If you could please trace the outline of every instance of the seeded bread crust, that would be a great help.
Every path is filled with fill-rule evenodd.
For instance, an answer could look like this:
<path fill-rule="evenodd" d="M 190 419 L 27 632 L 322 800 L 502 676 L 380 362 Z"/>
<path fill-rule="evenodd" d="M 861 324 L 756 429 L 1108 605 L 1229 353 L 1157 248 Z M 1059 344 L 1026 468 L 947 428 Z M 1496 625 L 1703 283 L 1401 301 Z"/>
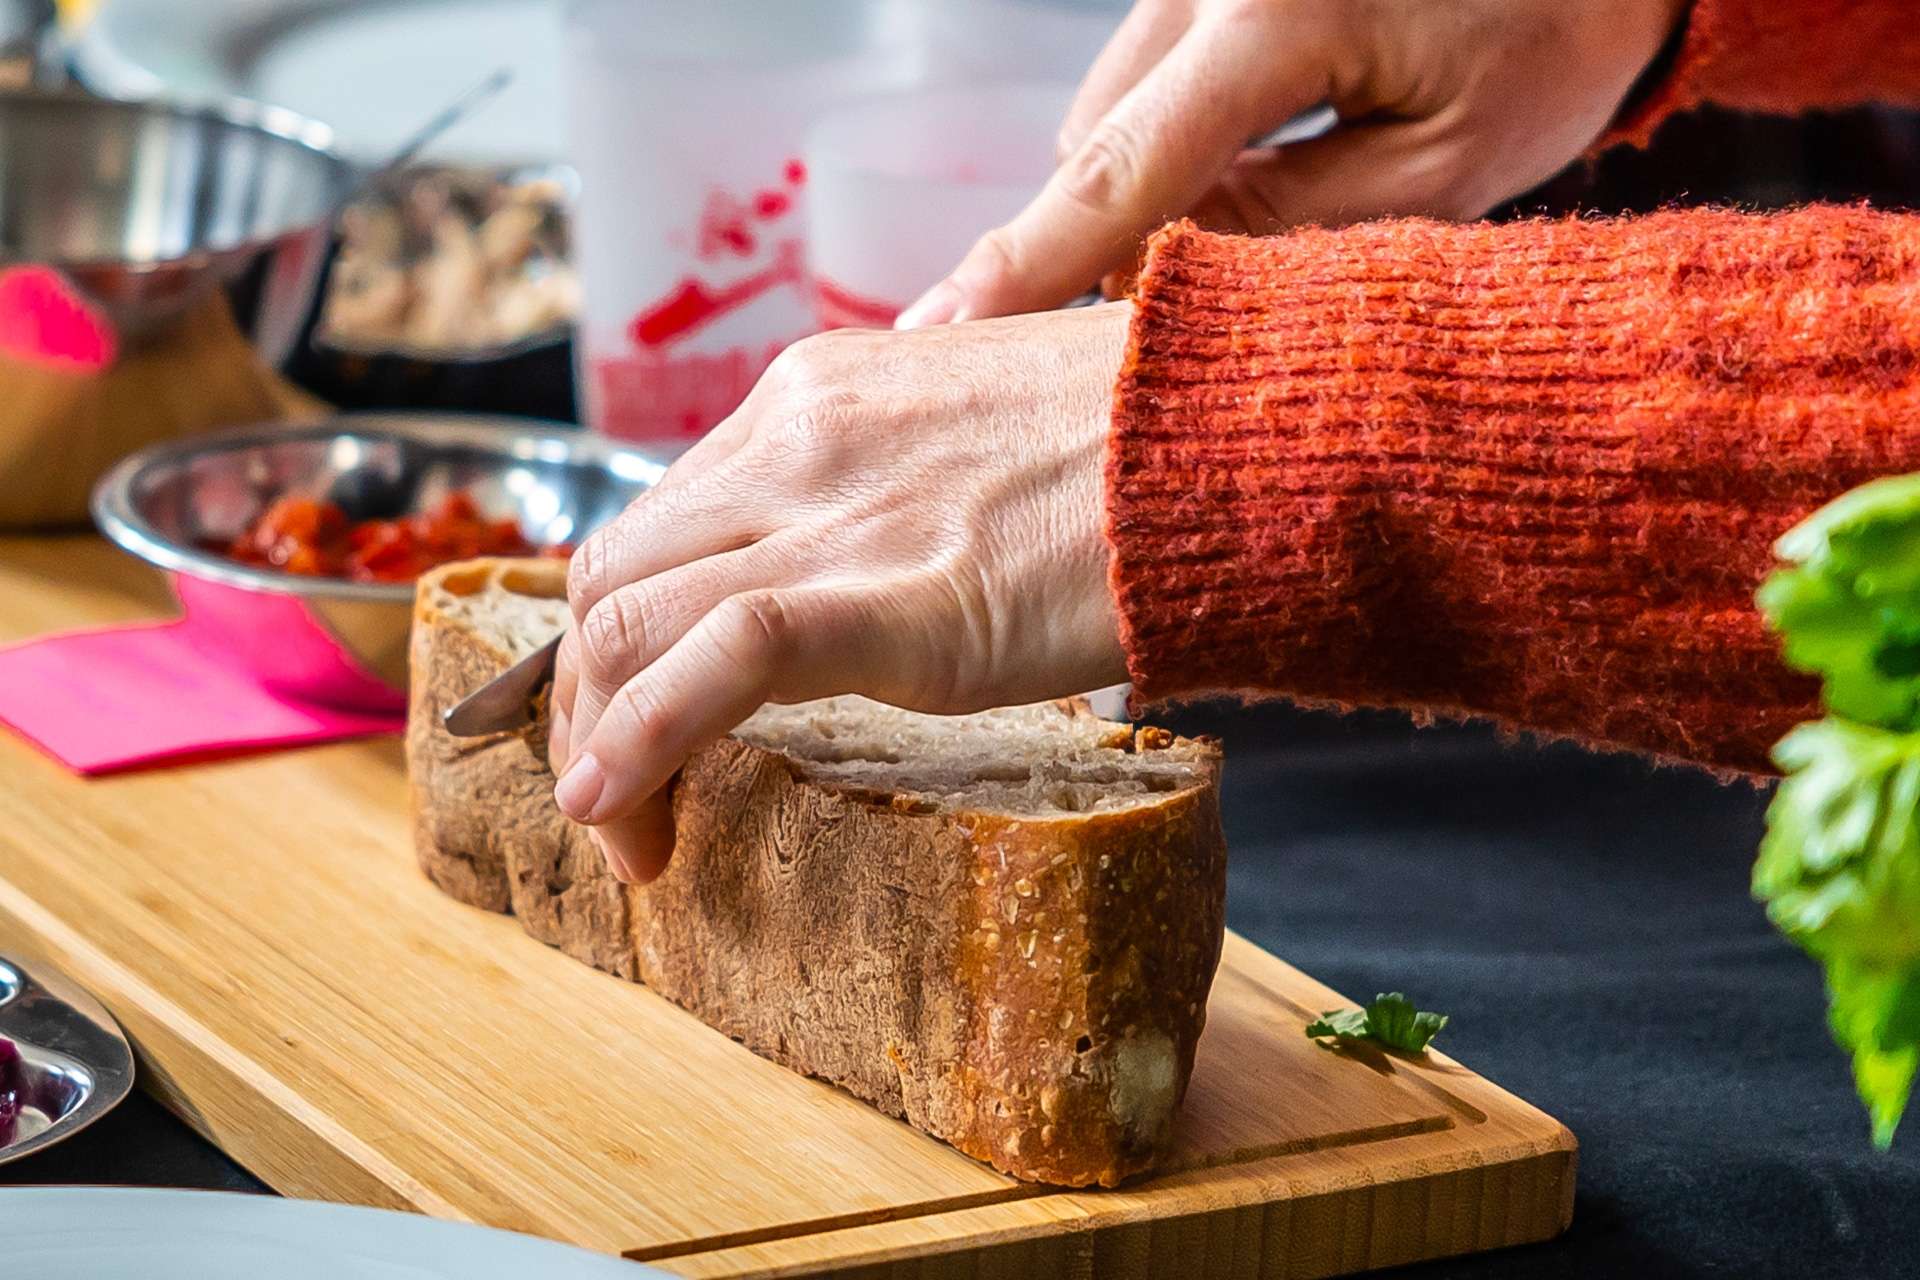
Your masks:
<path fill-rule="evenodd" d="M 439 713 L 512 662 L 511 654 L 442 609 L 446 597 L 496 589 L 563 595 L 564 568 L 550 561 L 471 561 L 423 578 L 412 641 L 413 688 L 407 744 L 417 856 L 433 883 L 465 903 L 515 913 L 530 934 L 590 964 L 644 983 L 766 1058 L 828 1081 L 1017 1178 L 1066 1185 L 1112 1185 L 1151 1166 L 1164 1149 L 1190 1073 L 1224 933 L 1225 856 L 1217 809 L 1218 750 L 1155 730 L 1114 725 L 1110 744 L 1134 751 L 1195 751 L 1204 780 L 1121 810 L 1026 817 L 939 811 L 925 799 L 809 780 L 791 757 L 730 737 L 690 759 L 673 791 L 677 847 L 667 872 L 650 887 L 629 890 L 606 875 L 586 835 L 553 807 L 543 722 L 524 732 L 461 741 L 439 730 Z"/>

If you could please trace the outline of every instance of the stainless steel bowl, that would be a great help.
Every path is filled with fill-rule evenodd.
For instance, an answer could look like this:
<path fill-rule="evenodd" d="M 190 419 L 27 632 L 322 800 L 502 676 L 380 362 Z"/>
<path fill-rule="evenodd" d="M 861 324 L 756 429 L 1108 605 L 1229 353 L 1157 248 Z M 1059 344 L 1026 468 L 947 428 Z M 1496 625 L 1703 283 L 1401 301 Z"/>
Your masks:
<path fill-rule="evenodd" d="M 0 91 L 0 265 L 36 264 L 56 269 L 110 322 L 120 343 L 136 346 L 156 336 L 216 289 L 228 289 L 237 318 L 270 364 L 279 364 L 304 328 L 327 247 L 330 214 L 352 186 L 352 170 L 331 148 L 331 130 L 288 111 L 238 102 L 218 109 L 104 100 L 74 93 Z"/>
<path fill-rule="evenodd" d="M 91 1123 L 125 1098 L 134 1080 L 134 1062 L 129 1044 L 112 1016 L 91 996 L 58 973 L 38 964 L 31 968 L 0 955 L 0 1035 L 14 1042 L 20 1053 L 26 1107 L 11 1143 L 0 1143 L 0 1164 L 20 1158 L 61 1140 Z"/>
<path fill-rule="evenodd" d="M 614 516 L 663 474 L 665 464 L 584 433 L 525 418 L 354 413 L 317 427 L 251 430 L 159 445 L 135 454 L 102 478 L 94 493 L 93 514 L 101 530 L 118 545 L 170 574 L 188 617 L 271 688 L 308 701 L 359 708 L 394 707 L 406 680 L 406 644 L 413 592 L 410 584 L 371 584 L 301 576 L 240 564 L 209 548 L 238 536 L 277 496 L 295 494 L 333 501 L 355 520 L 424 511 L 449 493 L 466 490 L 489 515 L 516 518 L 529 540 L 544 545 L 575 541 Z"/>

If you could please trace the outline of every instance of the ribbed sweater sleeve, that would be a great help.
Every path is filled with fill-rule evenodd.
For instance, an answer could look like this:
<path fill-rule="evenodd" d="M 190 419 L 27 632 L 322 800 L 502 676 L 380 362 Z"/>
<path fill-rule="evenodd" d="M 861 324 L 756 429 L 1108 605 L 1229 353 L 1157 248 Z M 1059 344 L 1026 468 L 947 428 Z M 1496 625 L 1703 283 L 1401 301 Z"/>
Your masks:
<path fill-rule="evenodd" d="M 1396 221 L 1262 239 L 1216 236 L 1179 223 L 1152 240 L 1139 282 L 1128 354 L 1116 392 L 1106 485 L 1113 585 L 1135 690 L 1145 700 L 1217 690 L 1285 694 L 1310 703 L 1367 704 L 1489 716 L 1512 726 L 1738 769 L 1763 770 L 1768 745 L 1815 708 L 1811 681 L 1786 671 L 1752 601 L 1776 536 L 1827 499 L 1875 475 L 1920 469 L 1920 218 L 1820 207 L 1771 217 L 1702 210 L 1627 220 L 1470 225 Z"/>
<path fill-rule="evenodd" d="M 1673 113 L 1707 103 L 1736 110 L 1776 114 L 1848 107 L 1871 103 L 1920 104 L 1920 5 L 1914 0 L 1694 0 L 1667 73 L 1620 121 L 1607 140 L 1646 143 L 1658 125 Z"/>

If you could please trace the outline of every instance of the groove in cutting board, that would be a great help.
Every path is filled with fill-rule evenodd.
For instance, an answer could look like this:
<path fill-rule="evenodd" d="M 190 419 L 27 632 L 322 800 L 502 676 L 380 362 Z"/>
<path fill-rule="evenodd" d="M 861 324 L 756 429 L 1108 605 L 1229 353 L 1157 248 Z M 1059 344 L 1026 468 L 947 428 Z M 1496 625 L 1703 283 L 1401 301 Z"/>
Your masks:
<path fill-rule="evenodd" d="M 622 1256 L 643 1262 L 770 1241 L 786 1237 L 826 1232 L 945 1213 L 1023 1198 L 1060 1193 L 1058 1188 L 1020 1183 L 999 1192 L 948 1201 L 930 1201 L 867 1214 L 786 1223 L 756 1231 L 689 1241 L 680 1244 L 627 1251 Z M 1452 1120 L 1442 1117 L 1406 1122 L 1236 1151 L 1159 1171 L 1155 1176 L 1231 1163 L 1244 1163 L 1437 1131 L 1451 1127 Z"/>

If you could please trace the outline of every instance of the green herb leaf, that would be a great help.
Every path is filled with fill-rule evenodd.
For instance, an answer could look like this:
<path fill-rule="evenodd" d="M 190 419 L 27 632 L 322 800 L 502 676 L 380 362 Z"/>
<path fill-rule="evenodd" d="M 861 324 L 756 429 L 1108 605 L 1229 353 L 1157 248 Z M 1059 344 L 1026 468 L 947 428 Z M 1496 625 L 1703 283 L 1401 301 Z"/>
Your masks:
<path fill-rule="evenodd" d="M 1420 1054 L 1449 1021 L 1446 1015 L 1417 1010 L 1402 993 L 1381 993 L 1366 1008 L 1328 1011 L 1304 1029 L 1310 1038 L 1335 1037 L 1349 1039 L 1370 1039 L 1387 1047 L 1412 1055 Z"/>
<path fill-rule="evenodd" d="M 1776 571 L 1756 594 L 1759 606 L 1783 638 L 1784 656 L 1790 666 L 1822 677 L 1824 701 L 1831 712 L 1863 723 L 1903 729 L 1920 727 L 1920 474 L 1879 480 L 1852 491 L 1824 507 L 1778 540 L 1775 551 L 1789 566 Z"/>
<path fill-rule="evenodd" d="M 1830 1001 L 1829 1023 L 1837 1041 L 1852 1052 L 1856 1089 L 1870 1112 L 1874 1144 L 1882 1149 L 1889 1148 L 1908 1101 L 1920 1061 L 1920 964 L 1893 972 L 1837 960 L 1827 968 Z"/>
<path fill-rule="evenodd" d="M 1889 1145 L 1909 1098 L 1920 1060 L 1920 474 L 1876 480 L 1832 502 L 1778 540 L 1775 551 L 1789 565 L 1773 574 L 1758 592 L 1758 603 L 1782 637 L 1788 664 L 1821 677 L 1830 718 L 1795 729 L 1776 746 L 1773 757 L 1786 775 L 1767 813 L 1768 829 L 1754 870 L 1753 889 L 1775 924 L 1821 962 L 1827 980 L 1831 1033 L 1852 1056 L 1856 1087 L 1871 1116 L 1876 1145 Z"/>
<path fill-rule="evenodd" d="M 1778 927 L 1819 957 L 1842 959 L 1889 971 L 1920 963 L 1920 733 L 1892 731 L 1831 718 L 1797 727 L 1776 746 L 1773 755 L 1785 776 L 1767 813 L 1767 830 L 1753 874 L 1753 889 Z"/>
<path fill-rule="evenodd" d="M 1305 1030 L 1307 1036 L 1311 1038 L 1333 1037 L 1364 1038 L 1369 1034 L 1367 1012 L 1363 1009 L 1346 1009 L 1325 1012 L 1321 1018 L 1308 1024 Z"/>
<path fill-rule="evenodd" d="M 1835 1038 L 1853 1057 L 1856 1086 L 1871 1115 L 1876 1145 L 1888 1146 L 1904 1110 L 1920 1060 L 1920 732 L 1898 732 L 1831 718 L 1798 727 L 1778 744 L 1773 756 L 1786 775 L 1767 813 L 1767 830 L 1754 871 L 1753 888 L 1775 925 L 1802 945 L 1825 969 L 1830 999 L 1830 1024 Z"/>

